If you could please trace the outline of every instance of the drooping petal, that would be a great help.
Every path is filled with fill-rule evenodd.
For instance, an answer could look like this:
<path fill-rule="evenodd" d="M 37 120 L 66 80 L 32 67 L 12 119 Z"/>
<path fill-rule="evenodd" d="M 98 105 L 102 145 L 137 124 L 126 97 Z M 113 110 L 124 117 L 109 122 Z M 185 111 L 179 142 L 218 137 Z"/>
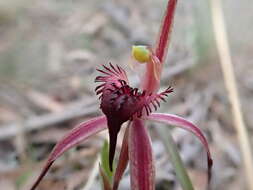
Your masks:
<path fill-rule="evenodd" d="M 152 153 L 152 149 L 149 135 L 144 125 L 144 121 L 140 119 L 134 119 L 132 123 L 132 125 L 129 130 L 129 159 L 130 163 L 131 185 L 131 190 L 154 190 L 155 188 L 155 175 L 154 162 Z"/>
<path fill-rule="evenodd" d="M 66 151 L 78 144 L 89 137 L 105 129 L 106 129 L 106 123 L 107 121 L 105 116 L 100 116 L 80 124 L 74 128 L 61 140 L 57 143 L 50 155 L 41 173 L 33 185 L 31 189 L 32 190 L 34 190 L 45 175 L 48 171 L 53 162 Z"/>
<path fill-rule="evenodd" d="M 117 167 L 115 173 L 113 184 L 113 190 L 117 190 L 118 188 L 119 183 L 122 177 L 127 166 L 129 160 L 128 143 L 129 130 L 129 126 L 128 126 L 125 132 L 124 137 L 122 143 L 121 150 Z"/>
<path fill-rule="evenodd" d="M 177 2 L 177 0 L 169 0 L 168 4 L 167 5 L 166 11 L 162 21 L 162 26 L 161 24 L 160 30 L 156 44 L 155 51 L 155 53 L 158 58 L 162 64 L 163 64 L 167 54 L 167 50 L 170 38 L 172 27 L 174 15 Z"/>
<path fill-rule="evenodd" d="M 208 174 L 208 183 L 210 182 L 211 176 L 211 171 L 213 162 L 211 156 L 211 154 L 209 148 L 208 143 L 205 137 L 202 133 L 201 130 L 192 123 L 178 116 L 170 114 L 157 113 L 153 113 L 146 117 L 146 119 L 150 120 L 164 123 L 170 125 L 177 126 L 188 131 L 192 133 L 199 138 L 199 139 L 204 146 L 205 150 L 206 148 L 207 156 Z"/>

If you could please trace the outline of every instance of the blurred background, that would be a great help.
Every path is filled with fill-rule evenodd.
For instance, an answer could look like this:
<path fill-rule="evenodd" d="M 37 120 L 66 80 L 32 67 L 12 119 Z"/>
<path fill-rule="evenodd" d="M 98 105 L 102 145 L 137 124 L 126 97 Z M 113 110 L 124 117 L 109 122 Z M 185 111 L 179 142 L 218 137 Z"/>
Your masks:
<path fill-rule="evenodd" d="M 127 66 L 131 59 L 131 45 L 154 45 L 167 0 L 107 0 L 103 1 L 95 0 L 0 0 L 0 188 L 6 190 L 27 190 L 36 178 L 54 145 L 67 131 L 80 122 L 100 114 L 98 98 L 94 94 L 94 79 L 98 73 L 94 69 L 109 62 L 120 65 L 128 71 L 131 84 L 137 82 L 136 73 Z M 209 1 L 196 0 L 192 1 L 179 1 L 176 13 L 172 39 L 162 79 L 162 87 L 173 86 L 175 92 L 170 95 L 167 102 L 158 111 L 181 115 L 197 124 L 204 132 L 209 141 L 214 163 L 212 186 L 216 190 L 230 189 L 231 190 L 246 189 L 245 176 L 236 132 L 233 123 L 227 92 L 225 88 L 214 38 L 209 5 Z M 233 62 L 235 69 L 245 122 L 252 140 L 253 120 L 252 114 L 253 110 L 253 52 L 253 7 L 251 1 L 222 0 Z M 89 179 L 92 171 L 97 175 L 95 160 L 100 151 L 107 133 L 101 133 L 66 153 L 54 165 L 39 187 L 40 190 L 56 190 L 60 189 L 75 190 L 99 189 L 99 182 L 97 178 Z M 193 183 L 197 190 L 204 190 L 206 183 L 206 160 L 203 148 L 197 139 L 189 133 L 174 127 L 172 132 Z M 150 127 L 155 155 L 157 175 L 156 186 L 158 190 L 168 189 L 177 190 L 181 189 L 172 166 L 156 131 Z M 129 174 L 127 171 L 119 189 L 129 189 Z M 88 180 L 91 186 L 85 186 Z"/>

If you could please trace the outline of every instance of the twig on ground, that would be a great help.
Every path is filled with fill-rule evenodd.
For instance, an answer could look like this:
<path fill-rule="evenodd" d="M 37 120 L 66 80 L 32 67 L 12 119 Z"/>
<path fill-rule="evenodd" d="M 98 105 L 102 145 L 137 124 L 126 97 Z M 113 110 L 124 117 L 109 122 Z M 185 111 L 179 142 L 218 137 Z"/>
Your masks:
<path fill-rule="evenodd" d="M 24 127 L 23 128 L 24 131 L 27 132 L 32 130 L 36 130 L 54 125 L 55 124 L 70 120 L 76 118 L 89 115 L 94 114 L 97 112 L 97 106 L 91 105 L 93 106 L 90 106 L 86 104 L 86 106 L 80 106 L 80 104 L 84 104 L 82 102 L 76 103 L 76 101 L 73 105 L 65 107 L 63 112 L 46 114 L 41 116 L 35 116 L 30 118 L 23 122 Z M 0 129 L 0 140 L 8 138 L 12 136 L 16 136 L 19 132 L 20 128 L 17 123 L 13 123 L 2 127 Z M 79 104 L 79 106 L 72 106 L 76 104 Z"/>
<path fill-rule="evenodd" d="M 64 106 L 60 103 L 54 100 L 49 96 L 38 91 L 33 90 L 29 90 L 27 93 L 28 98 L 34 103 L 40 107 L 41 107 L 50 111 L 55 112 L 61 112 L 64 108 Z"/>

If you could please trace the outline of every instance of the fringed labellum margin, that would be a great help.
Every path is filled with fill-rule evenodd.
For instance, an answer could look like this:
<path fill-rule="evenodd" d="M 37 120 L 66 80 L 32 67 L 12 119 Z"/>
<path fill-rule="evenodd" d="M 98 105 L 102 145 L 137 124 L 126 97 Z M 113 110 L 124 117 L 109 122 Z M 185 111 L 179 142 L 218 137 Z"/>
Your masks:
<path fill-rule="evenodd" d="M 96 89 L 97 94 L 100 95 L 101 101 L 101 109 L 107 118 L 107 122 L 109 131 L 110 143 L 109 156 L 110 168 L 112 169 L 113 160 L 115 152 L 116 144 L 117 140 L 117 136 L 123 123 L 129 120 L 133 120 L 135 118 L 139 118 L 143 115 L 148 115 L 152 112 L 152 108 L 156 110 L 160 105 L 160 100 L 165 101 L 164 97 L 169 93 L 173 91 L 171 87 L 168 88 L 164 91 L 162 93 L 156 94 L 151 93 L 147 94 L 146 91 L 140 92 L 137 88 L 133 88 L 129 86 L 127 77 L 124 70 L 121 67 L 117 66 L 116 67 L 111 64 L 108 66 L 103 66 L 105 70 L 97 70 L 103 74 L 103 76 L 98 76 L 95 80 L 95 82 L 102 82 L 103 84 L 99 85 Z"/>

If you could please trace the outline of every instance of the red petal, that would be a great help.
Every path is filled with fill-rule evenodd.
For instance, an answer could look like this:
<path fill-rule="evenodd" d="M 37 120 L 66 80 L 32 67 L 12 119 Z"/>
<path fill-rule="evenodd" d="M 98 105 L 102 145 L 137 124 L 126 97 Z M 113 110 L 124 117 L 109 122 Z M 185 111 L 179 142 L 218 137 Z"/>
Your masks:
<path fill-rule="evenodd" d="M 113 190 L 117 190 L 118 188 L 119 183 L 127 166 L 129 160 L 128 151 L 128 142 L 129 130 L 129 126 L 128 126 L 125 132 L 124 138 L 122 144 L 121 150 L 117 167 L 115 173 L 113 185 Z"/>
<path fill-rule="evenodd" d="M 131 190 L 154 190 L 155 188 L 155 173 L 153 160 L 152 149 L 150 139 L 146 129 L 144 125 L 144 121 L 139 119 L 134 119 L 131 128 L 130 126 L 129 139 L 129 156 L 130 164 L 131 186 Z"/>
<path fill-rule="evenodd" d="M 169 0 L 169 3 L 168 1 L 166 12 L 163 18 L 162 24 L 161 26 L 159 35 L 156 46 L 155 53 L 158 58 L 161 62 L 162 64 L 164 61 L 167 53 L 167 49 L 169 42 L 170 36 L 173 22 L 174 14 L 177 2 L 177 0 Z"/>
<path fill-rule="evenodd" d="M 185 119 L 175 115 L 169 114 L 155 113 L 153 113 L 146 117 L 146 119 L 160 122 L 165 123 L 170 125 L 174 125 L 184 129 L 192 133 L 197 136 L 204 146 L 207 152 L 207 156 L 208 172 L 208 185 L 209 183 L 211 178 L 211 174 L 212 164 L 213 163 L 208 145 L 208 143 L 205 137 L 202 133 L 200 129 L 190 122 L 186 120 Z"/>
<path fill-rule="evenodd" d="M 34 190 L 45 175 L 48 171 L 53 162 L 66 151 L 91 136 L 105 129 L 106 127 L 106 123 L 107 121 L 105 116 L 101 116 L 82 123 L 77 126 L 73 129 L 61 140 L 57 143 L 50 155 L 40 175 L 35 182 L 31 189 L 32 190 Z"/>

